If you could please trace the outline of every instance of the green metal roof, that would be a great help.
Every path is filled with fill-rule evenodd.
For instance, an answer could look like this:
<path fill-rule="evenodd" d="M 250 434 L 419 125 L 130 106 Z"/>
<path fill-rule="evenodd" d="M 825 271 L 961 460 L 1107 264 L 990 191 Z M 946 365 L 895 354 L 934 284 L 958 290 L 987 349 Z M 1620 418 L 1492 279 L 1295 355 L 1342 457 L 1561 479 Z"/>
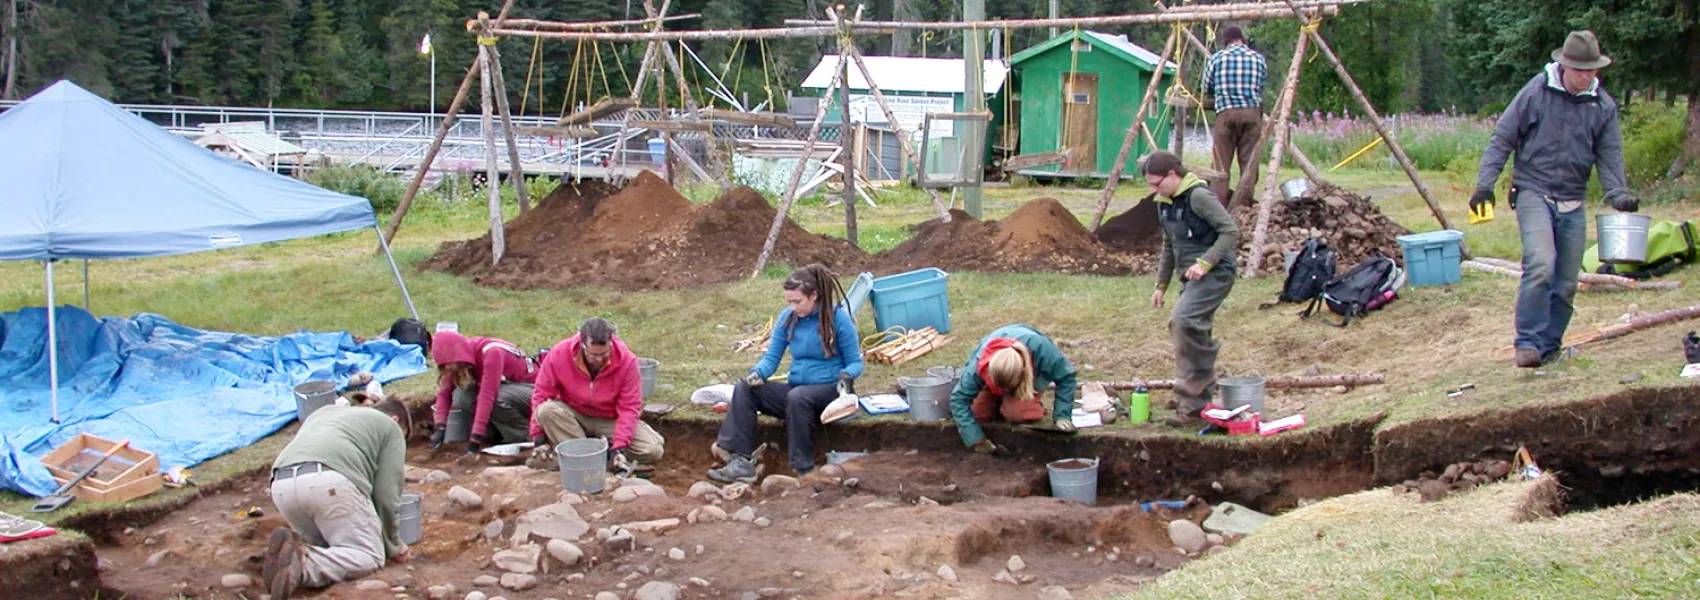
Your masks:
<path fill-rule="evenodd" d="M 1131 42 L 1124 36 L 1084 30 L 1074 30 L 1046 41 L 1013 55 L 1009 61 L 1012 67 L 1077 39 L 1082 40 L 1146 71 L 1154 71 L 1161 56 Z M 1167 65 L 1167 71 L 1172 72 L 1178 69 L 1171 60 Z"/>

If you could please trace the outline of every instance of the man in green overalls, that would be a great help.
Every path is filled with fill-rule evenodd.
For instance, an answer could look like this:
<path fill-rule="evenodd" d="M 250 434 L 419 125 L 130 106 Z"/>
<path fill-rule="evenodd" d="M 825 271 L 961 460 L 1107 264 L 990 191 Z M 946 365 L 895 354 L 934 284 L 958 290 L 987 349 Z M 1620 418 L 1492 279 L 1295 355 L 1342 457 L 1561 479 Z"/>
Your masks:
<path fill-rule="evenodd" d="M 1169 324 L 1177 363 L 1176 385 L 1177 414 L 1165 422 L 1174 426 L 1191 426 L 1203 423 L 1199 414 L 1210 401 L 1215 387 L 1215 364 L 1220 345 L 1212 336 L 1213 316 L 1232 288 L 1236 277 L 1236 256 L 1239 236 L 1236 223 L 1206 183 L 1186 170 L 1178 156 L 1161 150 L 1148 156 L 1141 167 L 1147 183 L 1155 192 L 1163 236 L 1152 306 L 1161 309 L 1167 289 L 1176 269 L 1183 268 L 1182 287 Z"/>

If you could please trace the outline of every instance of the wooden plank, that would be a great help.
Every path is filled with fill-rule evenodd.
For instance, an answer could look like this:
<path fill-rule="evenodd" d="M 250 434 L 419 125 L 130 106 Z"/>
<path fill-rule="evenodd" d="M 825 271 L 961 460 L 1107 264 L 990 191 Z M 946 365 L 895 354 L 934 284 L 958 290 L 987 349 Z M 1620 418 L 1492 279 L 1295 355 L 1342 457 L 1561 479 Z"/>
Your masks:
<path fill-rule="evenodd" d="M 563 117 L 558 121 L 558 125 L 582 125 L 612 114 L 637 107 L 638 103 L 635 99 L 624 97 L 618 98 L 604 97 L 603 99 L 586 108 Z"/>
<path fill-rule="evenodd" d="M 794 118 L 785 114 L 769 112 L 744 112 L 724 109 L 706 108 L 700 112 L 709 119 L 760 126 L 787 128 L 794 128 L 796 123 Z"/>
<path fill-rule="evenodd" d="M 1003 171 L 1014 171 L 1022 169 L 1066 163 L 1072 154 L 1072 149 L 1064 149 L 1059 151 L 1015 156 L 1005 161 L 1002 166 Z"/>
<path fill-rule="evenodd" d="M 657 131 L 684 132 L 707 132 L 713 128 L 711 123 L 699 121 L 673 121 L 651 120 L 632 120 L 632 126 Z"/>
<path fill-rule="evenodd" d="M 933 113 L 926 113 L 926 118 L 931 119 L 943 119 L 961 121 L 989 121 L 992 115 L 988 110 L 984 112 L 955 112 Z"/>
<path fill-rule="evenodd" d="M 578 139 L 595 137 L 600 134 L 592 127 L 585 126 L 551 127 L 543 126 L 536 127 L 519 127 L 514 129 L 516 133 L 524 135 L 559 138 L 571 138 Z"/>

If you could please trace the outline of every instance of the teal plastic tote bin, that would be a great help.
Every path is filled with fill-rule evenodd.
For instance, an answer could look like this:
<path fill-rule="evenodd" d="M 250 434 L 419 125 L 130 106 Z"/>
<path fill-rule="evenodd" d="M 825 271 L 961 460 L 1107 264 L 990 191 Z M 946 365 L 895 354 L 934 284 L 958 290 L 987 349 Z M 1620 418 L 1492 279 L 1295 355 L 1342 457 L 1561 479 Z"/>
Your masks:
<path fill-rule="evenodd" d="M 1463 233 L 1453 230 L 1443 230 L 1429 233 L 1403 235 L 1397 238 L 1403 252 L 1408 281 L 1412 286 L 1450 285 L 1461 281 L 1461 242 Z"/>
<path fill-rule="evenodd" d="M 900 326 L 912 331 L 931 326 L 941 333 L 950 332 L 948 292 L 947 286 L 948 274 L 937 268 L 928 268 L 875 279 L 872 285 L 871 299 L 876 313 L 876 325 L 881 331 Z"/>

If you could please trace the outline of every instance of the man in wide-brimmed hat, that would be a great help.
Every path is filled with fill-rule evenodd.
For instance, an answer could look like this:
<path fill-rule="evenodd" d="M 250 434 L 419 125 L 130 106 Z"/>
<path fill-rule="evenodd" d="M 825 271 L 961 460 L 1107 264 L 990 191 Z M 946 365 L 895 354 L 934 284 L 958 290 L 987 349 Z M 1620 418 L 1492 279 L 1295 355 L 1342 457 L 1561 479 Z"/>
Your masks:
<path fill-rule="evenodd" d="M 1515 365 L 1532 369 L 1554 361 L 1561 356 L 1562 339 L 1574 311 L 1573 303 L 1586 242 L 1587 220 L 1583 208 L 1590 171 L 1597 170 L 1606 204 L 1621 212 L 1635 212 L 1639 202 L 1626 186 L 1617 102 L 1600 86 L 1598 71 L 1613 62 L 1602 53 L 1593 31 L 1571 31 L 1562 47 L 1552 53 L 1553 61 L 1523 87 L 1503 112 L 1482 159 L 1475 192 L 1470 199 L 1470 210 L 1495 202 L 1494 186 L 1510 154 L 1515 153 L 1509 199 L 1519 222 L 1523 251 L 1523 272 L 1515 310 Z"/>

